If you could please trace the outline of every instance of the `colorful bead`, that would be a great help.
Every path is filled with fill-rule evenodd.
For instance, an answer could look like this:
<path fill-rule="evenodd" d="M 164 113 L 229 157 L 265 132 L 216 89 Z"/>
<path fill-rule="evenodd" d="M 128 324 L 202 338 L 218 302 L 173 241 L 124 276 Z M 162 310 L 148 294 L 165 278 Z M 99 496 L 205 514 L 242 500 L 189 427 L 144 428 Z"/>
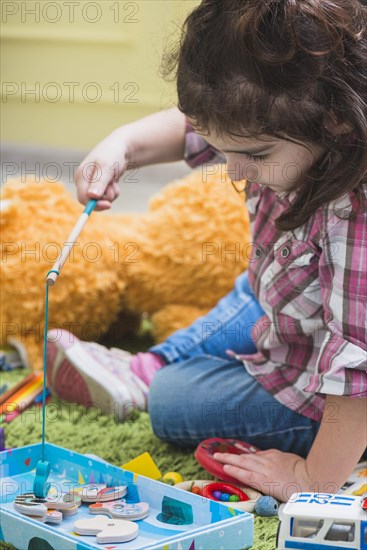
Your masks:
<path fill-rule="evenodd" d="M 199 495 L 201 495 L 201 491 L 199 487 L 195 486 L 193 486 L 191 490 L 192 493 Z"/>
<path fill-rule="evenodd" d="M 240 501 L 240 499 L 236 494 L 235 496 L 234 494 L 230 496 L 229 501 L 232 502 L 236 502 Z"/>
<path fill-rule="evenodd" d="M 202 496 L 205 498 L 210 498 L 215 500 L 228 501 L 231 495 L 236 495 L 239 499 L 239 501 L 248 501 L 249 499 L 248 495 L 234 485 L 221 482 L 215 482 L 204 486 L 202 490 Z"/>

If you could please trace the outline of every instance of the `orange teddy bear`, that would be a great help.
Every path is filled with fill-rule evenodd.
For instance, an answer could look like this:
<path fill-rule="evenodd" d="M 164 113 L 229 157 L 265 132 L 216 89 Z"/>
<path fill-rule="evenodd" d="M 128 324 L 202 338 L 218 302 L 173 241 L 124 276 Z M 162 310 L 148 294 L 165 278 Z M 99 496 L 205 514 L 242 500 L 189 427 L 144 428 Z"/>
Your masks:
<path fill-rule="evenodd" d="M 224 173 L 212 175 L 203 183 L 200 171 L 194 171 L 190 175 L 167 186 L 151 199 L 148 211 L 142 214 L 124 214 L 92 213 L 50 294 L 49 320 L 50 328 L 60 327 L 69 330 L 84 340 L 98 340 L 113 326 L 136 329 L 136 317 L 146 313 L 151 317 L 156 341 L 162 341 L 174 331 L 188 325 L 215 305 L 232 287 L 236 276 L 246 269 L 250 255 L 249 222 L 243 196 L 236 193 Z M 41 369 L 44 316 L 45 279 L 82 210 L 82 206 L 68 193 L 62 184 L 28 178 L 24 181 L 10 179 L 1 191 L 1 343 L 20 343 L 25 351 L 30 365 L 36 370 Z"/>

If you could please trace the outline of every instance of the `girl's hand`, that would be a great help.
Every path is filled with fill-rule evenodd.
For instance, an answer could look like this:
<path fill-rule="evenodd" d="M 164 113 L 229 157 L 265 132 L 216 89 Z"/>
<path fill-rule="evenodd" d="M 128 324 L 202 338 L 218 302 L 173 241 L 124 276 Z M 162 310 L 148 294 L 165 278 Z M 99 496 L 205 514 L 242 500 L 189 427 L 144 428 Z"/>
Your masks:
<path fill-rule="evenodd" d="M 129 162 L 128 144 L 122 133 L 120 128 L 109 135 L 92 150 L 82 162 L 79 166 L 75 174 L 75 183 L 77 187 L 77 193 L 78 199 L 82 204 L 86 204 L 90 199 L 100 199 L 96 206 L 96 210 L 105 210 L 110 208 L 112 203 L 119 195 L 120 191 L 118 181 L 125 170 Z"/>
<path fill-rule="evenodd" d="M 105 210 L 111 207 L 111 202 L 119 196 L 118 180 L 128 167 L 140 168 L 147 165 L 178 161 L 184 159 L 186 120 L 186 116 L 175 106 L 174 108 L 158 112 L 118 128 L 97 145 L 85 158 L 76 171 L 75 178 L 78 198 L 81 203 L 85 204 L 91 199 L 99 199 L 95 210 Z"/>
<path fill-rule="evenodd" d="M 236 479 L 243 484 L 250 486 L 263 493 L 272 496 L 278 500 L 283 501 L 287 501 L 293 493 L 303 491 L 316 490 L 314 485 L 308 476 L 306 465 L 306 460 L 297 455 L 290 453 L 286 453 L 273 449 L 265 451 L 257 451 L 256 453 L 237 455 L 230 453 L 215 453 L 213 458 L 224 464 L 225 472 Z"/>

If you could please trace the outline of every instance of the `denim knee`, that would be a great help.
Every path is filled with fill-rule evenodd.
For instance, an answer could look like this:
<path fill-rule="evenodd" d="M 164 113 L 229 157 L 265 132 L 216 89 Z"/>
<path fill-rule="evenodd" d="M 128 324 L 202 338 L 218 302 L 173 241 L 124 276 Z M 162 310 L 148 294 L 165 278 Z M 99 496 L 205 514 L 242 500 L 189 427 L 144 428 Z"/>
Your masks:
<path fill-rule="evenodd" d="M 202 433 L 202 404 L 203 398 L 197 394 L 190 378 L 190 373 L 180 366 L 187 364 L 190 368 L 190 363 L 197 361 L 197 357 L 184 363 L 165 366 L 159 370 L 154 377 L 150 389 L 148 399 L 148 410 L 153 431 L 156 436 L 165 441 L 184 446 L 196 446 L 204 437 L 214 437 L 216 433 L 215 425 L 211 427 L 211 431 Z M 211 358 L 215 362 L 223 362 L 217 358 Z"/>
<path fill-rule="evenodd" d="M 165 427 L 167 421 L 168 421 L 167 414 L 171 406 L 171 397 L 172 389 L 171 392 L 166 382 L 166 378 L 171 378 L 166 376 L 167 369 L 168 367 L 162 367 L 155 375 L 150 386 L 148 400 L 148 410 L 153 431 L 156 436 L 163 440 L 167 439 L 167 435 Z"/>

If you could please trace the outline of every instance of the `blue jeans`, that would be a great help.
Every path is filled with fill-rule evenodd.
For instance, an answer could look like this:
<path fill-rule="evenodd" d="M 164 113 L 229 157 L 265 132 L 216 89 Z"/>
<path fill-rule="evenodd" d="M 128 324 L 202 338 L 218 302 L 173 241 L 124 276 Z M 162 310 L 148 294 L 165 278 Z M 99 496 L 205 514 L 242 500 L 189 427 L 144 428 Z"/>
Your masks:
<path fill-rule="evenodd" d="M 228 359 L 226 350 L 230 349 L 236 353 L 251 354 L 257 351 L 251 337 L 251 330 L 255 322 L 265 313 L 257 301 L 248 282 L 248 273 L 246 272 L 236 278 L 234 289 L 222 299 L 218 303 L 208 314 L 196 320 L 190 327 L 177 331 L 164 342 L 153 347 L 148 350 L 164 356 L 168 363 L 178 362 L 201 354 L 207 354 Z"/>
<path fill-rule="evenodd" d="M 148 409 L 154 433 L 162 440 L 184 446 L 195 446 L 202 440 L 212 437 L 237 438 L 263 449 L 275 448 L 285 452 L 292 452 L 304 457 L 307 456 L 319 427 L 319 423 L 297 413 L 275 400 L 246 370 L 242 362 L 206 355 L 199 356 L 163 367 L 155 374 L 150 389 L 148 400 Z"/>
<path fill-rule="evenodd" d="M 163 355 L 169 364 L 158 371 L 153 379 L 148 400 L 148 408 L 154 433 L 163 440 L 185 446 L 194 446 L 204 439 L 211 437 L 239 438 L 262 449 L 274 448 L 306 457 L 319 427 L 318 423 L 293 411 L 273 398 L 246 370 L 243 363 L 228 357 L 226 349 L 245 354 L 255 353 L 257 350 L 251 338 L 251 329 L 256 320 L 264 314 L 249 285 L 247 272 L 236 278 L 235 288 L 226 296 L 205 316 L 199 319 L 186 329 L 177 331 L 164 342 L 148 350 Z"/>

